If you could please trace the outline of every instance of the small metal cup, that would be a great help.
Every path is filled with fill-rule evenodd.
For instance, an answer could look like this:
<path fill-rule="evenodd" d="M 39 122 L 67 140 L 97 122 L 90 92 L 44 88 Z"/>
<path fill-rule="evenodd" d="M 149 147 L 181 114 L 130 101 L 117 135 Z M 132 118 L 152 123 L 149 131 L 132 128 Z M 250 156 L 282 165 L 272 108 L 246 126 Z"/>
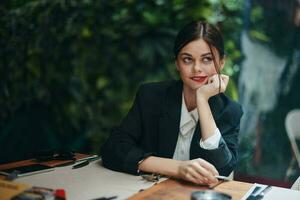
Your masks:
<path fill-rule="evenodd" d="M 211 190 L 204 190 L 202 191 L 197 191 L 192 193 L 191 196 L 191 200 L 230 200 L 233 198 L 229 195 L 224 193 L 218 192 Z"/>

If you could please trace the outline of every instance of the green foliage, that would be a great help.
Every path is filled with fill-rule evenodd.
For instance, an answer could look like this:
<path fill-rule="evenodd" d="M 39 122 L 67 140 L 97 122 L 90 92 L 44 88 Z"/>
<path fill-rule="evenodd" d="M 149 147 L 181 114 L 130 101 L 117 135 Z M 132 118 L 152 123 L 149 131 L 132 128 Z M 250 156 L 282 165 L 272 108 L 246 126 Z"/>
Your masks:
<path fill-rule="evenodd" d="M 131 0 L 122 1 L 90 0 L 34 0 L 28 1 L 14 0 L 1 4 L 0 11 L 3 15 L 0 20 L 1 47 L 0 52 L 1 59 L 0 68 L 1 80 L 0 103 L 1 107 L 0 116 L 0 128 L 4 128 L 6 123 L 13 119 L 15 114 L 20 108 L 32 105 L 36 102 L 43 104 L 54 117 L 55 134 L 62 135 L 83 135 L 91 139 L 95 143 L 94 151 L 99 147 L 110 130 L 126 113 L 130 107 L 135 93 L 139 84 L 145 81 L 155 81 L 173 78 L 176 74 L 172 53 L 173 41 L 177 31 L 186 22 L 196 19 L 205 19 L 220 26 L 225 36 L 228 62 L 232 66 L 227 66 L 229 74 L 233 76 L 238 72 L 237 64 L 241 58 L 239 47 L 239 31 L 241 27 L 241 20 L 239 14 L 242 5 L 233 3 L 238 1 L 225 1 L 209 0 L 203 1 L 193 0 L 189 1 L 179 0 L 166 1 L 162 0 L 145 1 Z M 236 86 L 232 86 L 230 94 L 237 98 Z"/>

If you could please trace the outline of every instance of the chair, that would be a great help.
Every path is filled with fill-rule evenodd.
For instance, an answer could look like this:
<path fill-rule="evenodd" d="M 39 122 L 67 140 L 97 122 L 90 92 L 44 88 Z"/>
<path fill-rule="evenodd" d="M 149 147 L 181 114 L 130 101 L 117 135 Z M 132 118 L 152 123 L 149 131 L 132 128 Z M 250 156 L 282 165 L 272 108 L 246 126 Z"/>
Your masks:
<path fill-rule="evenodd" d="M 294 155 L 291 161 L 288 169 L 286 173 L 286 178 L 290 177 L 293 173 L 293 165 L 297 162 L 298 169 L 300 169 L 300 156 L 299 149 L 297 145 L 297 140 L 300 139 L 300 109 L 296 109 L 289 111 L 285 119 L 285 126 L 287 134 L 291 144 L 292 150 Z"/>
<path fill-rule="evenodd" d="M 293 184 L 291 188 L 291 189 L 296 190 L 300 190 L 300 175 L 298 178 Z"/>

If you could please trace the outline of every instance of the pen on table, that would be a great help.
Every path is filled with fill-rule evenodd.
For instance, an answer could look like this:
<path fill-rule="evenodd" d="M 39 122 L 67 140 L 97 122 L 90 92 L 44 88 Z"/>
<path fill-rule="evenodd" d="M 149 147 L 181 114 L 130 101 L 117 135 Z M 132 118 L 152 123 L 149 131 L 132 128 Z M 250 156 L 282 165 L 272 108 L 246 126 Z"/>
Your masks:
<path fill-rule="evenodd" d="M 78 159 L 76 159 L 76 162 L 88 160 L 95 160 L 99 158 L 99 156 L 97 155 L 90 155 L 92 156 L 85 157 Z"/>
<path fill-rule="evenodd" d="M 217 186 L 224 182 L 232 180 L 228 177 L 219 175 L 215 175 L 214 177 L 218 179 L 218 182 L 215 184 L 209 185 L 209 189 L 213 189 Z"/>
<path fill-rule="evenodd" d="M 95 157 L 93 157 L 89 159 L 83 161 L 79 163 L 72 166 L 72 169 L 75 169 L 80 168 L 86 166 L 92 161 L 96 160 L 100 157 L 97 156 Z"/>
<path fill-rule="evenodd" d="M 89 164 L 90 161 L 88 160 L 81 162 L 72 166 L 72 169 L 75 169 L 83 167 Z"/>
<path fill-rule="evenodd" d="M 118 196 L 114 196 L 110 197 L 102 197 L 94 199 L 92 200 L 110 200 L 118 198 L 116 197 Z"/>
<path fill-rule="evenodd" d="M 219 179 L 217 180 L 230 181 L 231 179 L 231 178 L 224 176 L 219 175 L 215 175 L 215 178 Z"/>

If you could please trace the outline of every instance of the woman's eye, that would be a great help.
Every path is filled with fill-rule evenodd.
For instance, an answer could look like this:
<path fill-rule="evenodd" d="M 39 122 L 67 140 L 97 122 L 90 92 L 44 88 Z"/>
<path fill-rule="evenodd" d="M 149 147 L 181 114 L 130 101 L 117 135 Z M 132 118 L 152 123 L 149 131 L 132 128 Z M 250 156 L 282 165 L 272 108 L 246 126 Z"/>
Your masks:
<path fill-rule="evenodd" d="M 212 58 L 210 57 L 205 57 L 202 59 L 203 63 L 210 63 L 212 60 Z"/>
<path fill-rule="evenodd" d="M 187 57 L 183 58 L 183 60 L 184 63 L 188 63 L 192 62 L 192 59 L 190 57 Z"/>

